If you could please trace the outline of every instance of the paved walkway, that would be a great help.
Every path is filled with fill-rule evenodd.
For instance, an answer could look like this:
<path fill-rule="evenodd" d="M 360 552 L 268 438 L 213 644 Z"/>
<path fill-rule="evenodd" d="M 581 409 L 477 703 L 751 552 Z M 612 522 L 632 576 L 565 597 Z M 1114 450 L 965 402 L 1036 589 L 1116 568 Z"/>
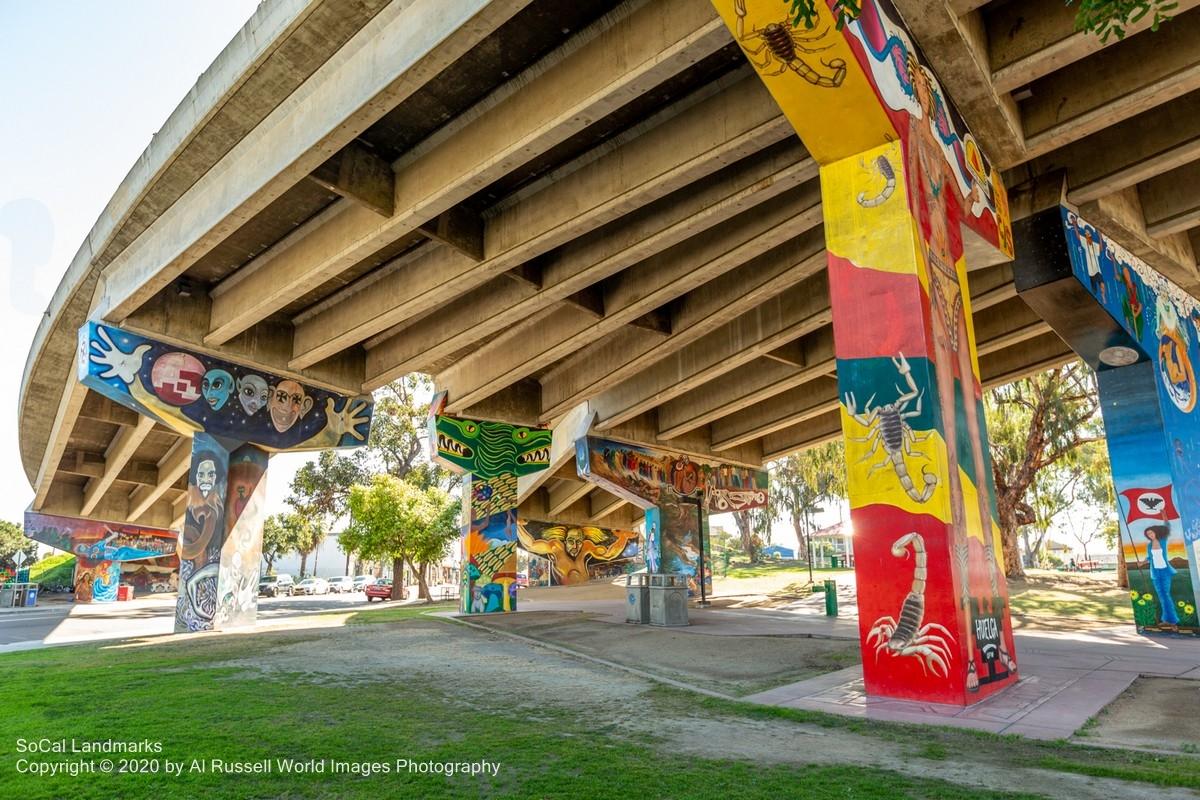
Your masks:
<path fill-rule="evenodd" d="M 1131 625 L 1069 633 L 1042 631 L 1016 632 L 1017 657 L 1020 665 L 1020 681 L 1004 691 L 967 708 L 937 704 L 867 697 L 860 665 L 742 698 L 752 702 L 881 720 L 947 725 L 1047 739 L 1067 738 L 1123 692 L 1139 675 L 1200 679 L 1200 641 L 1193 639 L 1137 636 Z M 782 635 L 858 639 L 858 620 L 845 616 L 829 619 L 812 607 L 790 611 L 743 609 L 689 609 L 691 626 L 671 630 L 711 636 Z M 523 603 L 520 611 L 585 611 L 606 622 L 624 624 L 625 610 L 622 600 L 556 601 L 539 599 Z"/>

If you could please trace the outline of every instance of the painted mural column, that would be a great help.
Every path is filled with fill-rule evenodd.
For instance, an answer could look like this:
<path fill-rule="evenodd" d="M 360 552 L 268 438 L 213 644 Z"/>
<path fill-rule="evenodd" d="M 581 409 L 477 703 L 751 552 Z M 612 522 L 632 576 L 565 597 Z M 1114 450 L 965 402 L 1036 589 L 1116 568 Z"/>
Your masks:
<path fill-rule="evenodd" d="M 581 477 L 644 509 L 644 555 L 648 572 L 686 575 L 690 595 L 699 595 L 702 578 L 709 593 L 712 587 L 712 563 L 707 526 L 709 514 L 744 510 L 766 506 L 768 496 L 768 477 L 764 471 L 727 463 L 704 461 L 684 455 L 596 437 L 582 437 L 576 441 L 576 467 Z M 704 551 L 704 570 L 701 576 L 701 547 Z"/>
<path fill-rule="evenodd" d="M 966 279 L 966 240 L 992 264 L 1012 258 L 1012 237 L 1004 188 L 888 2 L 864 0 L 859 9 L 830 0 L 808 18 L 773 0 L 713 0 L 740 45 L 820 166 L 837 365 L 855 542 L 864 679 L 869 694 L 967 705 L 1017 680 L 1017 670 L 1000 549 L 980 382 Z"/>
<path fill-rule="evenodd" d="M 115 602 L 122 572 L 122 564 L 154 560 L 176 553 L 177 537 L 174 531 L 143 526 L 45 514 L 27 510 L 24 519 L 24 533 L 29 538 L 76 556 L 74 579 L 76 603 Z"/>
<path fill-rule="evenodd" d="M 1094 322 L 1081 331 L 1077 316 L 1065 321 L 1070 329 L 1059 331 L 1096 369 L 1114 483 L 1123 555 L 1127 569 L 1135 621 L 1140 632 L 1199 633 L 1200 581 L 1200 417 L 1196 416 L 1200 390 L 1195 365 L 1200 362 L 1200 302 L 1070 209 L 1063 207 L 1059 211 L 1075 291 L 1084 290 L 1099 307 L 1100 321 L 1117 330 L 1113 332 Z M 1035 308 L 1044 313 L 1045 305 L 1034 300 Z"/>
<path fill-rule="evenodd" d="M 186 512 L 178 546 L 180 576 L 175 625 L 176 632 L 214 630 L 253 625 L 256 617 L 268 453 L 359 446 L 367 441 L 373 405 L 370 396 L 347 397 L 160 342 L 110 326 L 90 321 L 80 329 L 77 359 L 78 377 L 84 385 L 116 402 L 151 417 L 192 439 L 192 456 L 188 475 Z"/>
<path fill-rule="evenodd" d="M 517 549 L 519 544 L 517 516 L 517 478 L 549 467 L 552 431 L 497 422 L 464 419 L 441 414 L 446 398 L 443 392 L 433 398 L 430 414 L 430 435 L 431 455 L 435 461 L 464 475 L 462 492 L 464 515 L 462 542 L 461 612 L 466 613 L 506 612 L 516 610 Z"/>

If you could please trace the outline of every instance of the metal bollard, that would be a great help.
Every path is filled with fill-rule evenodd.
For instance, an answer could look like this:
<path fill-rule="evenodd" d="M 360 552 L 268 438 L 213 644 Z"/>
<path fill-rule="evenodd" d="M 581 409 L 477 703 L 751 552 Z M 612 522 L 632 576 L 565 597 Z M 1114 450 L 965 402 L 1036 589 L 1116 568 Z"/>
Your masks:
<path fill-rule="evenodd" d="M 827 616 L 832 617 L 838 617 L 838 612 L 837 587 L 836 581 L 831 579 L 824 580 L 825 610 Z"/>

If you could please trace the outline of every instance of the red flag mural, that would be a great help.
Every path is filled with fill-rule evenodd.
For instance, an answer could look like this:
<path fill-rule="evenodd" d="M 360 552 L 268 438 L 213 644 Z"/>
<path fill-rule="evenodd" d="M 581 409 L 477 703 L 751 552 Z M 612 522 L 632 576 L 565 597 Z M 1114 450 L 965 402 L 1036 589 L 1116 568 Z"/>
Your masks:
<path fill-rule="evenodd" d="M 1126 522 L 1131 523 L 1141 519 L 1150 519 L 1164 521 L 1178 519 L 1179 515 L 1173 502 L 1171 484 L 1156 488 L 1132 488 L 1119 493 L 1129 501 L 1129 509 Z"/>

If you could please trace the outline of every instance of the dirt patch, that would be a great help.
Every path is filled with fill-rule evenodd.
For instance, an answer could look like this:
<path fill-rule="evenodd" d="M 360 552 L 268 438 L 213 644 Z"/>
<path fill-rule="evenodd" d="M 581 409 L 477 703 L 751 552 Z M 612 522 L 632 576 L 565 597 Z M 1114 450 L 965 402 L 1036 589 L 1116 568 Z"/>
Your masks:
<path fill-rule="evenodd" d="M 1101 712 L 1092 724 L 1085 729 L 1084 736 L 1088 743 L 1100 743 L 1128 747 L 1195 753 L 1200 745 L 1200 681 L 1171 678 L 1142 677 L 1137 679 L 1127 690 Z"/>
<path fill-rule="evenodd" d="M 351 686 L 373 682 L 434 679 L 443 685 L 456 687 L 455 695 L 472 702 L 486 699 L 494 705 L 494 686 L 511 687 L 515 703 L 522 691 L 541 697 L 583 698 L 588 703 L 606 707 L 632 698 L 648 686 L 645 681 L 586 662 L 569 659 L 504 638 L 466 634 L 444 622 L 415 620 L 396 624 L 381 624 L 330 629 L 330 633 L 272 648 L 252 657 L 214 663 L 213 668 L 234 668 L 262 675 L 281 675 L 322 684 Z M 578 692 L 585 685 L 587 693 Z"/>
<path fill-rule="evenodd" d="M 252 655 L 211 663 L 212 668 L 235 668 L 241 678 L 310 681 L 351 687 L 374 682 L 394 682 L 417 686 L 455 707 L 510 710 L 535 724 L 540 721 L 528 698 L 538 697 L 537 707 L 571 713 L 590 726 L 673 754 L 686 753 L 719 760 L 735 759 L 756 764 L 842 764 L 845 768 L 872 767 L 1004 792 L 1022 791 L 1059 800 L 1100 800 L 1151 797 L 1160 800 L 1195 798 L 1194 792 L 1070 774 L 1011 763 L 982 741 L 977 756 L 965 759 L 926 754 L 920 739 L 897 741 L 786 720 L 752 718 L 696 710 L 686 693 L 667 700 L 652 691 L 657 684 L 647 679 L 506 637 L 441 621 L 409 620 L 400 622 L 305 631 L 303 640 L 269 634 L 260 640 Z M 690 665 L 718 658 L 728 660 L 722 669 L 735 674 L 734 664 L 753 671 L 763 653 L 746 643 L 757 638 L 792 647 L 812 644 L 821 640 L 791 641 L 791 637 L 737 637 L 736 648 L 714 638 L 654 630 L 660 643 L 680 637 L 705 648 Z M 578 615 L 572 624 L 630 633 L 624 626 L 591 622 Z M 602 656 L 614 661 L 611 644 L 592 638 L 589 646 L 604 649 Z M 537 626 L 532 613 L 503 616 Z"/>
<path fill-rule="evenodd" d="M 490 627 L 561 645 L 575 651 L 725 694 L 745 695 L 844 668 L 859 663 L 858 642 L 786 636 L 738 636 L 732 644 L 729 637 L 705 636 L 649 626 L 621 625 L 597 621 L 584 612 L 552 612 L 548 611 L 480 617 L 471 621 Z"/>

